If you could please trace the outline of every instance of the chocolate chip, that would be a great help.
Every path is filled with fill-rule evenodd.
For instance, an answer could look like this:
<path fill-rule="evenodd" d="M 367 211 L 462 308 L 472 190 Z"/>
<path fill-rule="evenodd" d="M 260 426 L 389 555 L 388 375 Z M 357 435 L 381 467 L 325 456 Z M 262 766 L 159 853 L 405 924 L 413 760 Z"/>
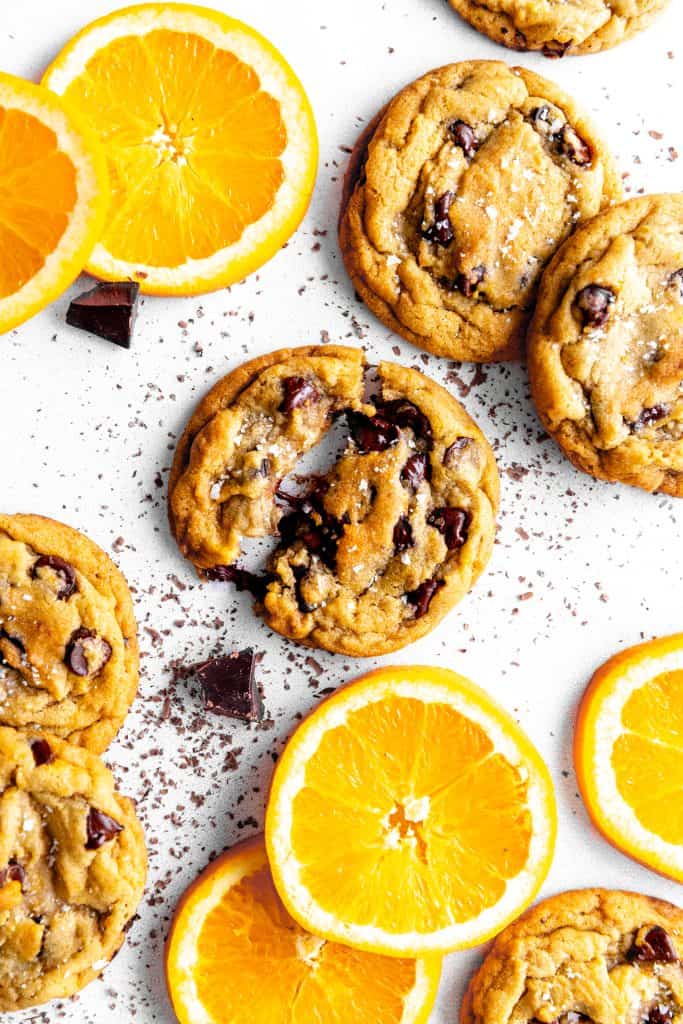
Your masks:
<path fill-rule="evenodd" d="M 285 413 L 289 413 L 305 404 L 311 404 L 319 401 L 319 394 L 318 390 L 313 382 L 305 378 L 299 377 L 290 377 L 284 379 L 282 383 L 284 396 L 279 410 Z"/>
<path fill-rule="evenodd" d="M 414 546 L 414 541 L 412 527 L 407 517 L 403 516 L 396 522 L 393 532 L 394 553 L 398 554 Z"/>
<path fill-rule="evenodd" d="M 406 399 L 396 399 L 377 403 L 378 414 L 386 420 L 402 428 L 407 428 L 411 429 L 416 440 L 422 442 L 430 451 L 433 446 L 433 433 L 430 421 L 424 413 L 413 403 Z"/>
<path fill-rule="evenodd" d="M 472 127 L 462 120 L 456 120 L 449 126 L 449 130 L 456 144 L 461 148 L 468 159 L 472 158 L 479 147 L 479 143 Z"/>
<path fill-rule="evenodd" d="M 563 57 L 570 45 L 570 43 L 563 43 L 556 41 L 550 41 L 541 48 L 542 55 L 548 59 L 558 59 Z"/>
<path fill-rule="evenodd" d="M 592 1019 L 582 1013 L 574 1011 L 568 1011 L 552 1021 L 551 1024 L 583 1024 L 584 1021 L 587 1024 L 593 1024 Z M 541 1024 L 543 1023 L 534 1017 L 530 1022 L 530 1024 Z"/>
<path fill-rule="evenodd" d="M 443 536 L 448 550 L 456 550 L 463 546 L 467 539 L 471 517 L 469 513 L 463 509 L 448 507 L 441 507 L 433 510 L 427 517 L 427 522 L 440 532 Z"/>
<path fill-rule="evenodd" d="M 115 283 L 103 282 L 74 299 L 69 306 L 66 319 L 68 324 L 89 332 L 125 348 L 130 348 L 132 336 L 137 310 L 140 286 L 135 282 L 119 282 Z"/>
<path fill-rule="evenodd" d="M 471 298 L 474 294 L 477 288 L 485 279 L 487 275 L 486 267 L 482 265 L 478 265 L 467 272 L 463 272 L 458 274 L 455 280 L 455 287 L 466 297 Z"/>
<path fill-rule="evenodd" d="M 85 846 L 87 850 L 96 850 L 112 839 L 123 830 L 124 826 L 103 812 L 91 806 L 86 821 L 87 838 Z"/>
<path fill-rule="evenodd" d="M 636 420 L 630 424 L 632 432 L 638 432 L 666 417 L 669 413 L 672 407 L 668 404 L 657 404 L 657 405 L 643 409 Z"/>
<path fill-rule="evenodd" d="M 470 437 L 459 437 L 450 445 L 445 450 L 442 459 L 442 464 L 446 466 L 451 466 L 457 463 L 461 453 L 471 444 L 472 440 Z"/>
<path fill-rule="evenodd" d="M 660 926 L 653 926 L 646 934 L 643 939 L 634 942 L 627 956 L 630 962 L 641 963 L 653 963 L 657 962 L 668 963 L 678 962 L 678 956 L 675 948 L 667 932 Z"/>
<path fill-rule="evenodd" d="M 0 888 L 9 882 L 15 881 L 20 883 L 23 887 L 25 880 L 25 872 L 23 868 L 14 858 L 8 862 L 7 866 L 0 870 Z"/>
<path fill-rule="evenodd" d="M 40 738 L 32 741 L 30 745 L 36 767 L 52 763 L 55 758 L 51 747 L 47 740 Z"/>
<path fill-rule="evenodd" d="M 396 425 L 379 414 L 371 417 L 348 409 L 347 416 L 351 435 L 357 447 L 362 454 L 384 451 L 398 443 L 399 437 L 399 432 Z"/>
<path fill-rule="evenodd" d="M 408 593 L 406 597 L 409 603 L 416 607 L 415 618 L 419 618 L 425 615 L 429 608 L 432 599 L 437 591 L 443 586 L 445 581 L 435 578 L 431 578 L 422 583 L 413 591 Z"/>
<path fill-rule="evenodd" d="M 641 1024 L 672 1024 L 674 1017 L 674 1012 L 672 1008 L 661 1004 L 658 1004 L 651 1008 L 647 1016 Z"/>
<path fill-rule="evenodd" d="M 203 690 L 206 710 L 219 715 L 250 722 L 260 720 L 262 711 L 259 692 L 255 682 L 255 658 L 253 650 L 247 649 L 208 660 L 197 668 L 196 673 Z"/>
<path fill-rule="evenodd" d="M 563 121 L 558 115 L 554 114 L 549 106 L 545 105 L 531 110 L 530 117 L 531 123 L 540 134 L 551 141 L 556 141 L 564 125 Z"/>
<path fill-rule="evenodd" d="M 608 320 L 611 306 L 615 299 L 615 294 L 611 289 L 598 285 L 590 284 L 580 290 L 574 298 L 573 305 L 578 311 L 581 317 L 583 326 L 600 327 Z"/>
<path fill-rule="evenodd" d="M 429 479 L 431 467 L 428 457 L 425 453 L 415 453 L 409 457 L 401 471 L 400 477 L 401 481 L 411 487 L 413 491 L 417 491 L 420 485 L 425 479 Z"/>
<path fill-rule="evenodd" d="M 46 555 L 38 558 L 31 568 L 31 575 L 33 579 L 39 578 L 39 570 L 47 568 L 53 571 L 59 580 L 59 585 L 56 594 L 57 600 L 68 600 L 77 589 L 76 575 L 72 566 L 59 556 Z"/>
<path fill-rule="evenodd" d="M 674 285 L 678 287 L 681 297 L 683 297 L 683 267 L 670 275 L 669 282 L 670 285 Z"/>
<path fill-rule="evenodd" d="M 571 125 L 565 124 L 558 137 L 558 148 L 561 153 L 566 156 L 575 164 L 579 166 L 584 166 L 589 165 L 592 161 L 592 150 Z"/>
<path fill-rule="evenodd" d="M 448 246 L 453 241 L 454 236 L 449 215 L 450 208 L 455 198 L 455 193 L 447 191 L 437 199 L 434 205 L 434 219 L 433 223 L 421 231 L 422 237 L 428 241 L 443 246 Z"/>
<path fill-rule="evenodd" d="M 10 644 L 15 648 L 18 655 L 20 656 L 26 652 L 25 646 L 21 639 L 15 636 L 10 635 L 4 628 L 0 628 L 0 640 L 4 640 Z"/>
<path fill-rule="evenodd" d="M 262 601 L 265 597 L 268 586 L 272 581 L 272 577 L 266 574 L 258 575 L 233 565 L 218 565 L 203 570 L 202 575 L 206 580 L 233 583 L 238 591 L 247 591 L 257 600 Z"/>
<path fill-rule="evenodd" d="M 106 640 L 100 637 L 93 631 L 84 627 L 79 627 L 72 635 L 65 651 L 65 662 L 68 668 L 77 676 L 94 676 L 101 672 L 112 656 L 112 648 Z"/>

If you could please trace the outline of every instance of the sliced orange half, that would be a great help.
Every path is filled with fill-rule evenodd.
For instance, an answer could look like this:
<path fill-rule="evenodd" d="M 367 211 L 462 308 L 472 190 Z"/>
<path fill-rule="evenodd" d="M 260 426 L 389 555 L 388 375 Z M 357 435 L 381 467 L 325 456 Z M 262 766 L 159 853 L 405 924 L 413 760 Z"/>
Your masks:
<path fill-rule="evenodd" d="M 640 862 L 673 879 L 683 882 L 683 633 L 637 645 L 614 656 L 596 671 L 581 703 L 575 734 L 575 763 L 581 793 L 594 824 L 613 845 Z"/>
<path fill-rule="evenodd" d="M 105 159 L 96 137 L 67 105 L 44 88 L 0 72 L 0 334 L 24 322 L 60 295 L 81 272 L 102 230 L 108 202 L 108 183 Z"/>
<path fill-rule="evenodd" d="M 266 817 L 266 839 L 275 884 L 289 912 L 305 928 L 326 938 L 372 952 L 398 956 L 415 956 L 475 946 L 497 933 L 532 901 L 549 870 L 556 832 L 556 812 L 552 783 L 543 761 L 515 722 L 476 685 L 447 669 L 403 666 L 383 669 L 363 677 L 328 699 L 294 732 L 275 771 Z"/>
<path fill-rule="evenodd" d="M 216 860 L 197 880 L 182 898 L 173 921 L 166 952 L 166 977 L 172 1003 L 180 1024 L 350 1024 L 425 1024 L 437 993 L 441 967 L 440 959 L 389 959 L 355 951 L 316 937 L 299 927 L 287 913 L 273 886 L 263 842 L 260 837 L 240 845 Z"/>
<path fill-rule="evenodd" d="M 71 41 L 45 73 L 44 83 L 74 104 L 97 130 L 108 156 L 114 198 L 107 227 L 87 266 L 91 273 L 105 279 L 135 279 L 148 294 L 196 294 L 225 286 L 244 278 L 278 251 L 303 218 L 313 189 L 317 163 L 317 137 L 312 110 L 300 82 L 281 54 L 252 28 L 224 14 L 191 4 L 151 3 L 126 8 L 93 22 Z"/>

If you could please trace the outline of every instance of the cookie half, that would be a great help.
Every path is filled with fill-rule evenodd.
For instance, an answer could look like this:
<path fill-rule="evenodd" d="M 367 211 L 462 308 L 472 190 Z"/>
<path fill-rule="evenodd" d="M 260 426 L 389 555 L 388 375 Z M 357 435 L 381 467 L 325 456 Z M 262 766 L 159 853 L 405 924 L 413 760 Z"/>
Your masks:
<path fill-rule="evenodd" d="M 169 502 L 171 527 L 181 549 L 207 579 L 230 580 L 253 591 L 257 610 L 273 630 L 301 643 L 355 656 L 371 656 L 395 650 L 429 632 L 474 583 L 489 559 L 494 538 L 499 482 L 495 460 L 486 438 L 451 394 L 419 372 L 386 362 L 377 367 L 372 400 L 364 401 L 366 366 L 361 350 L 333 346 L 280 350 L 246 364 L 218 383 L 198 407 L 179 444 L 170 479 Z M 282 490 L 281 480 L 293 471 L 302 455 L 318 442 L 341 416 L 346 426 L 347 446 L 328 472 L 311 480 L 298 496 Z M 236 565 L 244 538 L 270 535 L 279 537 L 262 577 L 246 573 Z"/>
<path fill-rule="evenodd" d="M 120 947 L 142 896 L 146 872 L 146 853 L 143 833 L 131 801 L 116 793 L 111 773 L 96 755 L 45 733 L 24 733 L 0 726 L 0 1011 L 9 1012 L 73 994 L 98 975 Z"/>
<path fill-rule="evenodd" d="M 501 933 L 468 987 L 461 1011 L 460 1024 L 650 1024 L 676 1024 L 683 1019 L 683 973 L 679 956 L 683 955 L 683 911 L 669 903 L 636 893 L 597 889 L 566 892 L 539 903 Z"/>
<path fill-rule="evenodd" d="M 138 648 L 132 599 L 124 577 L 105 553 L 87 537 L 68 526 L 38 515 L 0 515 L 0 724 L 20 728 L 39 727 L 98 753 L 104 750 L 116 734 L 135 696 L 138 680 Z"/>
<path fill-rule="evenodd" d="M 558 253 L 543 277 L 538 303 L 528 340 L 528 356 L 533 398 L 543 424 L 575 466 L 598 478 L 683 497 L 683 195 L 644 196 L 615 207 L 582 226 Z"/>
<path fill-rule="evenodd" d="M 452 7 L 475 28 L 495 41 L 515 50 L 539 50 L 549 57 L 586 54 L 610 48 L 647 28 L 657 15 L 667 5 L 668 0 L 550 0 L 531 3 L 527 0 L 449 0 Z"/>
<path fill-rule="evenodd" d="M 584 114 L 557 86 L 526 70 L 491 61 L 471 61 L 436 69 L 400 91 L 358 141 L 348 169 L 340 218 L 340 243 L 346 267 L 360 296 L 385 325 L 420 347 L 451 359 L 483 362 L 519 358 L 542 269 L 576 225 L 622 196 L 621 184 L 610 154 Z"/>

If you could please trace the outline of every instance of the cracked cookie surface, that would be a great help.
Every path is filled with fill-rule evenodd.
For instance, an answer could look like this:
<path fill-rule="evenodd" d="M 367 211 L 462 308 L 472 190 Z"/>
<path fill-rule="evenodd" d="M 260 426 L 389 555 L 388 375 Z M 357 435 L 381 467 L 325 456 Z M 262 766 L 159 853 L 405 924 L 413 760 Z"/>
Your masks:
<path fill-rule="evenodd" d="M 683 952 L 683 911 L 669 903 L 634 893 L 597 889 L 566 892 L 539 903 L 500 934 L 467 989 L 461 1011 L 461 1024 L 680 1024 L 683 1019 L 683 971 L 679 957 Z"/>
<path fill-rule="evenodd" d="M 170 521 L 179 546 L 206 579 L 229 580 L 254 592 L 257 610 L 272 629 L 301 643 L 359 657 L 394 651 L 430 631 L 473 585 L 488 560 L 493 545 L 499 486 L 496 463 L 487 440 L 462 407 L 446 390 L 417 371 L 388 363 L 379 364 L 373 399 L 364 400 L 366 365 L 361 350 L 334 346 L 280 350 L 246 364 L 218 383 L 200 404 L 178 446 L 169 484 Z M 345 449 L 326 474 L 311 479 L 302 494 L 294 496 L 281 488 L 282 478 L 292 472 L 301 456 L 321 439 L 337 418 L 344 417 L 348 438 Z M 256 577 L 236 566 L 244 537 L 270 535 L 279 537 L 262 576 Z"/>
<path fill-rule="evenodd" d="M 112 775 L 96 755 L 45 733 L 24 733 L 0 726 L 0 1011 L 9 1012 L 73 994 L 98 975 L 118 950 L 142 896 L 146 871 L 146 853 L 143 834 L 131 801 L 115 792 Z"/>
<path fill-rule="evenodd" d="M 575 466 L 600 479 L 623 482 L 646 489 L 683 497 L 683 196 L 663 195 L 634 199 L 601 214 L 576 232 L 556 256 L 543 278 L 528 341 L 529 368 L 533 397 L 543 424 Z"/>
<path fill-rule="evenodd" d="M 554 57 L 592 53 L 612 47 L 648 27 L 655 17 L 670 0 L 449 0 L 452 7 L 475 28 L 497 42 L 515 50 L 540 50 L 547 56 Z"/>
<path fill-rule="evenodd" d="M 387 326 L 418 346 L 453 359 L 485 362 L 519 357 L 542 269 L 576 225 L 623 195 L 613 160 L 587 118 L 558 87 L 529 71 L 493 61 L 471 61 L 433 70 L 400 92 L 360 137 L 348 168 L 340 218 L 340 243 L 346 267 L 361 298 Z"/>
<path fill-rule="evenodd" d="M 64 524 L 35 515 L 0 515 L 0 723 L 18 728 L 39 727 L 99 753 L 108 746 L 120 726 L 135 695 L 138 681 L 138 648 L 132 599 L 125 579 L 107 555 L 88 538 Z"/>

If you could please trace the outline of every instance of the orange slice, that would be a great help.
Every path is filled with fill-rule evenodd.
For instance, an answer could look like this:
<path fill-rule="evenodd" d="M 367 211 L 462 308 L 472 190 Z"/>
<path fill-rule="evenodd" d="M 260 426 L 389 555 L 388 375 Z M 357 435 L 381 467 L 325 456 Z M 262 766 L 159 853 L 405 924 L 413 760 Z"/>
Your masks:
<path fill-rule="evenodd" d="M 637 645 L 614 656 L 596 671 L 581 703 L 575 734 L 575 763 L 581 793 L 594 824 L 613 845 L 640 862 L 673 879 L 683 882 L 683 633 Z"/>
<path fill-rule="evenodd" d="M 97 139 L 68 106 L 44 88 L 0 72 L 0 334 L 25 321 L 60 295 L 80 273 L 102 230 L 108 201 L 108 184 L 105 160 Z"/>
<path fill-rule="evenodd" d="M 556 812 L 552 783 L 543 761 L 514 721 L 479 688 L 454 672 L 438 668 L 398 666 L 370 673 L 328 699 L 294 732 L 275 771 L 266 818 L 266 839 L 275 884 L 289 912 L 305 928 L 326 938 L 372 952 L 398 956 L 415 956 L 474 946 L 497 933 L 532 901 L 549 870 L 556 831 Z"/>
<path fill-rule="evenodd" d="M 229 285 L 261 266 L 279 250 L 303 218 L 313 189 L 317 163 L 317 136 L 312 112 L 302 86 L 280 53 L 252 28 L 221 13 L 188 4 L 152 3 L 126 8 L 93 22 L 70 42 L 47 71 L 43 82 L 74 104 L 97 130 L 107 152 L 113 188 L 112 211 L 104 234 L 87 267 L 95 275 L 108 280 L 135 279 L 148 294 L 196 294 Z"/>
<path fill-rule="evenodd" d="M 349 1024 L 425 1024 L 437 993 L 441 967 L 440 959 L 389 959 L 355 951 L 316 937 L 300 928 L 288 915 L 273 886 L 261 837 L 240 845 L 216 860 L 188 890 L 178 907 L 167 944 L 166 978 L 174 1010 L 181 1024 L 314 1024 Z"/>

